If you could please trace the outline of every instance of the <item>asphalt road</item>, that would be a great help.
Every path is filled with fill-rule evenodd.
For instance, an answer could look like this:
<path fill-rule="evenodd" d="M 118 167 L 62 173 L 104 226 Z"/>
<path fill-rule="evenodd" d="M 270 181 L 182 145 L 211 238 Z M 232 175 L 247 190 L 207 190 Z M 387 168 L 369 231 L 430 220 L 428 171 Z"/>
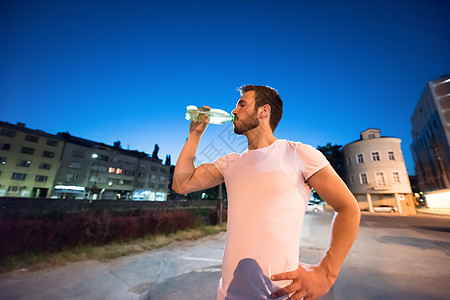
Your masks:
<path fill-rule="evenodd" d="M 178 242 L 160 249 L 103 262 L 87 261 L 72 264 L 62 267 L 35 272 L 21 271 L 0 275 L 0 299 L 152 299 L 215 299 L 215 293 L 220 273 L 221 258 L 225 237 L 225 233 L 195 241 Z M 450 299 L 450 217 L 424 216 L 363 215 L 357 239 L 341 270 L 340 274 L 332 290 L 322 299 Z M 300 260 L 309 263 L 316 263 L 321 257 L 328 244 L 332 214 L 328 213 L 307 213 L 303 229 Z"/>

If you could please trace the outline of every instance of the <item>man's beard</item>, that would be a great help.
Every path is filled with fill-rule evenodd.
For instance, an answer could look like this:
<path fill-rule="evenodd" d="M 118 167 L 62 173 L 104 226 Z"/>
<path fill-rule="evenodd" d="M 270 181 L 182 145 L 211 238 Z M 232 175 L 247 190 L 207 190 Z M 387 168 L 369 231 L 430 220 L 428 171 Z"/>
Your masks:
<path fill-rule="evenodd" d="M 240 127 L 238 127 L 238 123 L 237 121 L 234 125 L 234 131 L 235 133 L 240 135 L 244 134 L 250 130 L 251 130 L 259 126 L 260 122 L 257 117 L 256 115 L 257 111 L 256 111 L 251 115 L 250 115 L 248 120 L 246 123 L 242 122 L 238 122 L 240 123 Z"/>

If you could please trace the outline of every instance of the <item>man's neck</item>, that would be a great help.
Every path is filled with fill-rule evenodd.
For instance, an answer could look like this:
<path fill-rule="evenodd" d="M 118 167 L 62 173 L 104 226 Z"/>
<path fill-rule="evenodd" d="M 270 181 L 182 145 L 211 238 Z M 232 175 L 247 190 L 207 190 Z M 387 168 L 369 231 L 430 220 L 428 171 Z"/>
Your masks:
<path fill-rule="evenodd" d="M 247 137 L 248 141 L 248 148 L 249 150 L 253 150 L 266 147 L 269 146 L 274 143 L 277 139 L 273 134 L 274 133 L 270 130 L 253 130 L 248 132 L 244 135 Z M 256 128 L 254 129 L 258 129 L 260 128 Z"/>

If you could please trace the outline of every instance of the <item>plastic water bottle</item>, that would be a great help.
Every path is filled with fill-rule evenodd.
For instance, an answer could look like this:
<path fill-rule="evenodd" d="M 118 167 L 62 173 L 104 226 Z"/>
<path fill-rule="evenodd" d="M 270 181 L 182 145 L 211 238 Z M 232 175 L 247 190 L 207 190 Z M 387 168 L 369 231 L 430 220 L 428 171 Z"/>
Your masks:
<path fill-rule="evenodd" d="M 219 109 L 199 107 L 191 105 L 186 107 L 186 113 L 185 120 L 191 121 L 202 122 L 205 114 L 209 115 L 209 123 L 212 124 L 221 125 L 234 120 L 234 116 L 230 114 L 223 110 Z"/>

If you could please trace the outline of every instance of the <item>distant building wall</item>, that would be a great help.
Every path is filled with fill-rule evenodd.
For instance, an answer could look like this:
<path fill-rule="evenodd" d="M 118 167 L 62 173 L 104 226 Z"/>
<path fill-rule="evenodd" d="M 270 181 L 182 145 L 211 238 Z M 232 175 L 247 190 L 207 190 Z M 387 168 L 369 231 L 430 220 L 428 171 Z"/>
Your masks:
<path fill-rule="evenodd" d="M 450 188 L 450 84 L 450 76 L 446 75 L 436 80 L 428 82 L 411 118 L 412 128 L 412 135 L 413 141 L 411 145 L 417 179 L 421 190 L 425 192 Z"/>
<path fill-rule="evenodd" d="M 344 146 L 342 150 L 345 158 L 345 181 L 351 191 L 357 199 L 361 209 L 366 209 L 372 212 L 374 206 L 388 205 L 396 207 L 398 212 L 402 213 L 411 214 L 415 214 L 415 208 L 412 199 L 412 192 L 401 148 L 401 140 L 397 138 L 380 136 L 380 130 L 376 129 L 368 129 L 360 133 L 360 139 Z"/>
<path fill-rule="evenodd" d="M 50 195 L 58 168 L 64 142 L 57 136 L 53 135 L 37 130 L 33 130 L 25 127 L 23 123 L 16 125 L 0 122 L 0 196 L 25 197 L 46 197 Z"/>

